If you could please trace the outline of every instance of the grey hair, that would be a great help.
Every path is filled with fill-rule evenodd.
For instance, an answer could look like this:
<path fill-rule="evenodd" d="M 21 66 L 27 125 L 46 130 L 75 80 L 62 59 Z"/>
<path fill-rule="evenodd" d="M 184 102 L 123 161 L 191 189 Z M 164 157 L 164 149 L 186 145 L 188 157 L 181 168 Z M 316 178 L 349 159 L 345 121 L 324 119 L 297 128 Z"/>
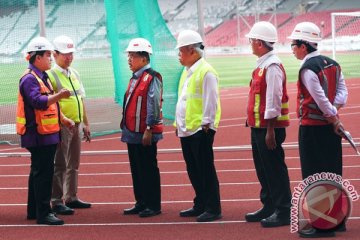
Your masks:
<path fill-rule="evenodd" d="M 202 58 L 204 55 L 204 45 L 201 43 L 194 43 L 196 44 L 189 45 L 189 47 L 194 48 L 194 49 Z"/>

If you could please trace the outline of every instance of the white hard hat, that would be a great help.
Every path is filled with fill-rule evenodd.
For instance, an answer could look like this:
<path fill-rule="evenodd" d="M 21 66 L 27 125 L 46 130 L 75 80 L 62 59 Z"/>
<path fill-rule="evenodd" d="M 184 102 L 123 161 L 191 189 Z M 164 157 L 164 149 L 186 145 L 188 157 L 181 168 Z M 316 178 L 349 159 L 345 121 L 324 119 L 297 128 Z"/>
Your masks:
<path fill-rule="evenodd" d="M 248 34 L 245 35 L 246 37 L 251 38 L 262 40 L 266 42 L 271 42 L 271 43 L 279 41 L 278 40 L 278 38 L 277 31 L 274 25 L 269 22 L 264 21 L 260 21 L 260 22 L 255 23 Z"/>
<path fill-rule="evenodd" d="M 56 37 L 53 42 L 54 46 L 54 50 L 59 51 L 59 52 L 64 54 L 68 53 L 75 52 L 75 46 L 73 40 L 67 36 L 63 35 Z"/>
<path fill-rule="evenodd" d="M 312 43 L 317 43 L 321 41 L 321 33 L 319 27 L 313 23 L 309 22 L 302 22 L 298 24 L 297 24 L 294 29 L 292 33 L 288 38 L 290 39 L 297 40 L 301 40 L 306 41 Z"/>
<path fill-rule="evenodd" d="M 180 47 L 203 42 L 202 38 L 201 38 L 200 34 L 192 30 L 184 30 L 180 32 L 178 36 L 177 41 L 176 49 L 180 48 Z"/>
<path fill-rule="evenodd" d="M 29 43 L 26 50 L 27 53 L 41 51 L 53 51 L 54 49 L 52 45 L 46 38 L 42 37 L 34 37 Z"/>
<path fill-rule="evenodd" d="M 149 41 L 143 38 L 135 38 L 130 41 L 128 46 L 126 50 L 126 52 L 142 52 L 142 51 L 146 52 L 150 54 L 152 54 L 152 47 Z"/>

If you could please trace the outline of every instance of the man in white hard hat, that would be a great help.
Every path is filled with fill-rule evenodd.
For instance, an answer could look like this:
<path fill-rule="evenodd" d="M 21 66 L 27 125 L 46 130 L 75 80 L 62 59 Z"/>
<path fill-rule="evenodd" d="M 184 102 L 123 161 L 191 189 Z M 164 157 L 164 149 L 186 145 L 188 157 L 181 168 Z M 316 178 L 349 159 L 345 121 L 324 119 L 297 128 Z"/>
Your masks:
<path fill-rule="evenodd" d="M 55 225 L 63 225 L 64 221 L 56 217 L 51 210 L 50 203 L 54 165 L 54 157 L 57 145 L 60 141 L 60 119 L 63 124 L 70 128 L 73 122 L 62 115 L 59 110 L 58 101 L 70 97 L 70 92 L 64 89 L 55 94 L 45 71 L 51 68 L 51 52 L 54 48 L 49 41 L 43 37 L 36 37 L 28 43 L 26 59 L 29 61 L 29 66 L 20 80 L 16 121 L 16 129 L 18 134 L 21 135 L 21 146 L 29 151 L 31 155 L 31 170 L 29 175 L 28 188 L 27 217 L 28 220 L 36 219 L 38 224 Z"/>
<path fill-rule="evenodd" d="M 183 156 L 186 163 L 188 175 L 195 192 L 195 197 L 193 201 L 193 207 L 180 212 L 180 217 L 197 217 L 197 222 L 208 222 L 217 220 L 222 218 L 221 209 L 219 183 L 214 163 L 213 144 L 215 134 L 219 124 L 221 113 L 219 90 L 219 78 L 215 69 L 203 58 L 204 50 L 203 40 L 197 32 L 190 30 L 184 30 L 178 35 L 176 48 L 179 50 L 179 61 L 184 67 L 179 83 L 175 122 L 177 135 L 180 139 L 182 148 Z"/>
<path fill-rule="evenodd" d="M 123 115 L 121 123 L 121 128 L 122 132 L 121 141 L 127 144 L 130 166 L 132 177 L 135 200 L 135 204 L 132 208 L 124 209 L 123 214 L 128 215 L 138 214 L 139 217 L 151 217 L 161 214 L 161 200 L 160 175 L 157 160 L 157 142 L 163 138 L 162 99 L 162 95 L 163 87 L 161 74 L 152 69 L 150 63 L 150 56 L 153 52 L 152 47 L 149 41 L 143 38 L 135 38 L 130 41 L 126 51 L 128 55 L 128 61 L 129 67 L 133 74 L 129 82 L 127 90 L 124 96 L 123 111 Z"/>
<path fill-rule="evenodd" d="M 247 124 L 251 129 L 251 141 L 254 163 L 256 170 L 257 176 L 261 185 L 260 195 L 260 199 L 263 205 L 262 208 L 255 212 L 246 214 L 245 219 L 249 222 L 261 222 L 262 227 L 276 227 L 290 224 L 291 192 L 288 171 L 285 161 L 284 151 L 282 144 L 285 140 L 286 136 L 286 132 L 285 128 L 289 126 L 289 118 L 288 97 L 286 85 L 286 73 L 281 61 L 274 52 L 274 44 L 278 40 L 276 28 L 269 22 L 262 21 L 254 24 L 247 36 L 249 41 L 254 55 L 258 57 L 255 69 L 252 74 L 247 109 Z"/>
<path fill-rule="evenodd" d="M 298 59 L 302 61 L 298 76 L 297 115 L 300 120 L 299 133 L 299 149 L 302 175 L 303 179 L 323 172 L 334 173 L 342 177 L 342 148 L 341 141 L 343 126 L 338 117 L 338 110 L 346 104 L 348 93 L 340 65 L 335 61 L 325 56 L 321 55 L 318 50 L 318 45 L 321 40 L 321 35 L 319 27 L 310 22 L 302 22 L 296 25 L 292 33 L 288 38 L 291 39 L 291 46 L 294 56 Z M 345 220 L 338 224 L 334 224 L 333 229 L 320 229 L 311 227 L 308 229 L 300 229 L 299 233 L 301 237 L 310 238 L 335 236 L 335 231 L 346 231 Z"/>
<path fill-rule="evenodd" d="M 61 144 L 58 145 L 55 157 L 55 163 L 52 196 L 51 202 L 53 211 L 57 214 L 66 215 L 70 215 L 74 213 L 73 208 L 90 208 L 91 204 L 80 200 L 77 196 L 81 146 L 81 128 L 82 126 L 85 139 L 90 142 L 90 134 L 89 123 L 86 112 L 84 103 L 85 93 L 81 80 L 77 71 L 70 67 L 73 61 L 73 55 L 75 48 L 73 40 L 67 36 L 62 35 L 55 38 L 53 42 L 54 46 L 54 54 L 55 63 L 52 69 L 47 72 L 55 92 L 59 92 L 63 89 L 67 89 L 71 92 L 71 96 L 67 99 L 59 100 L 61 110 L 65 116 L 75 122 L 75 127 L 71 130 L 67 128 L 61 128 Z"/>

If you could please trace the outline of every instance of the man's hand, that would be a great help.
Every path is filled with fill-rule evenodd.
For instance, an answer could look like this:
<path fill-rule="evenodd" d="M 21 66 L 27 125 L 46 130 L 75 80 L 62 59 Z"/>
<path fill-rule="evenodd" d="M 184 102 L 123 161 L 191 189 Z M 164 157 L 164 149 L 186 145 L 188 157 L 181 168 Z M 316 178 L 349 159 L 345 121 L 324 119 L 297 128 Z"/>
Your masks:
<path fill-rule="evenodd" d="M 331 116 L 333 117 L 329 117 L 328 116 L 327 121 L 333 125 L 333 128 L 335 133 L 343 138 L 345 138 L 344 132 L 341 130 L 344 130 L 344 127 L 340 120 L 339 120 L 337 116 Z"/>
<path fill-rule="evenodd" d="M 73 129 L 75 125 L 74 121 L 64 116 L 61 121 L 61 122 L 63 125 L 71 130 Z"/>
<path fill-rule="evenodd" d="M 62 88 L 58 93 L 58 94 L 60 98 L 60 99 L 65 98 L 69 98 L 71 96 L 71 92 L 67 89 L 66 88 Z"/>
<path fill-rule="evenodd" d="M 210 125 L 210 123 L 209 123 L 205 125 L 202 125 L 202 129 L 206 134 L 208 132 Z"/>
<path fill-rule="evenodd" d="M 85 142 L 89 142 L 90 144 L 91 140 L 91 134 L 90 129 L 88 125 L 84 125 L 83 130 L 83 140 L 85 140 Z"/>
<path fill-rule="evenodd" d="M 267 146 L 267 147 L 269 150 L 273 150 L 275 149 L 277 145 L 276 146 L 275 133 L 274 128 L 267 128 L 267 132 L 265 138 L 265 142 Z"/>
<path fill-rule="evenodd" d="M 267 147 L 269 150 L 273 150 L 277 147 L 276 143 L 275 134 L 275 125 L 277 120 L 276 116 L 275 118 L 269 119 L 267 119 L 267 130 L 265 138 L 265 142 Z"/>
<path fill-rule="evenodd" d="M 150 146 L 152 142 L 152 130 L 150 129 L 146 129 L 143 136 L 142 142 L 143 146 Z"/>

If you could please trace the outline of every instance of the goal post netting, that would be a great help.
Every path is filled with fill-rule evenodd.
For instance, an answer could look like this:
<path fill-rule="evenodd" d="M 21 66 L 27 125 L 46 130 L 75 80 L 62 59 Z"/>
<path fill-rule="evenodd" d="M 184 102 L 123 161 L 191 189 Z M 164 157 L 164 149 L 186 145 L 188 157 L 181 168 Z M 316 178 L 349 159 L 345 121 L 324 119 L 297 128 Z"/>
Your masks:
<path fill-rule="evenodd" d="M 332 44 L 332 57 L 338 61 L 341 64 L 351 65 L 348 71 L 344 73 L 347 78 L 352 78 L 356 77 L 360 75 L 360 63 L 354 60 L 353 56 L 358 56 L 360 53 L 360 12 L 335 12 L 331 14 L 331 22 L 332 36 L 331 40 Z"/>
<path fill-rule="evenodd" d="M 128 43 L 132 38 L 139 37 L 147 38 L 153 45 L 154 54 L 151 58 L 151 66 L 163 75 L 164 83 L 164 94 L 163 111 L 165 118 L 173 119 L 177 93 L 176 89 L 181 69 L 175 49 L 176 42 L 167 27 L 163 19 L 156 0 L 41 0 L 14 0 L 10 1 L 0 1 L 0 22 L 2 29 L 0 33 L 0 76 L 2 80 L 0 99 L 0 143 L 19 143 L 19 137 L 15 132 L 15 113 L 19 79 L 28 64 L 24 58 L 27 45 L 32 38 L 40 35 L 40 27 L 45 26 L 45 35 L 52 42 L 57 35 L 67 35 L 73 39 L 77 50 L 74 56 L 73 67 L 78 70 L 86 92 L 85 103 L 93 135 L 100 135 L 118 132 L 121 118 L 123 96 L 131 74 L 127 62 L 127 55 L 124 51 Z M 40 17 L 39 5 L 40 1 L 44 3 L 43 14 L 46 21 L 42 25 L 39 21 Z"/>
<path fill-rule="evenodd" d="M 115 101 L 122 103 L 125 90 L 126 90 L 128 81 L 131 76 L 127 61 L 127 54 L 124 52 L 129 42 L 133 38 L 142 37 L 148 39 L 152 45 L 153 53 L 150 60 L 152 68 L 160 72 L 163 78 L 163 100 L 163 114 L 165 118 L 170 119 L 174 118 L 176 100 L 177 100 L 177 87 L 182 68 L 178 61 L 177 52 L 175 49 L 176 44 L 176 40 L 169 30 L 159 8 L 157 0 L 149 0 L 145 1 L 139 0 L 105 0 L 105 5 L 107 16 L 107 29 L 111 46 L 112 58 L 115 80 Z"/>

